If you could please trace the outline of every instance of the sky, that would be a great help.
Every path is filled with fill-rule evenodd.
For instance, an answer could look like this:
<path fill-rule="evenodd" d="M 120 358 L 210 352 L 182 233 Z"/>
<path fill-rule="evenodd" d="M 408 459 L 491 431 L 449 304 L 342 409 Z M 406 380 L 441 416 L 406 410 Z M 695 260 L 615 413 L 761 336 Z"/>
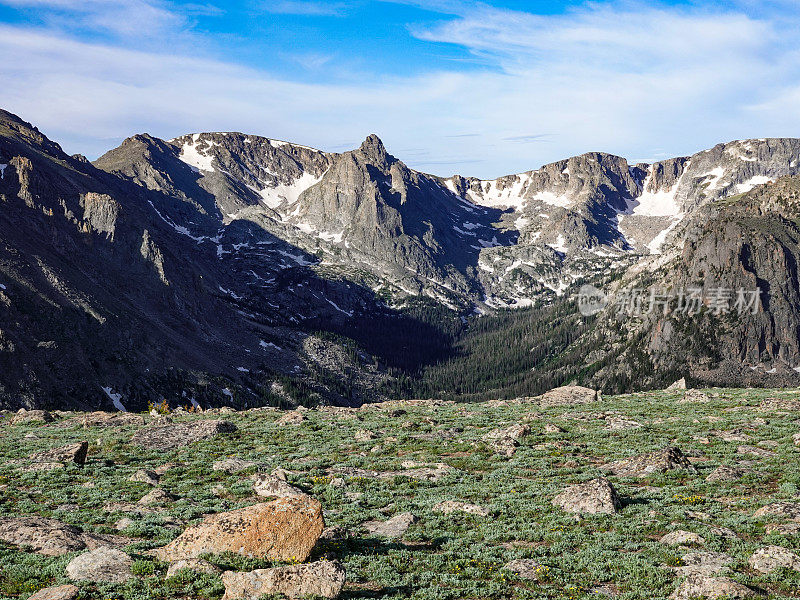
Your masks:
<path fill-rule="evenodd" d="M 31 122 L 70 153 L 83 153 L 92 160 L 134 133 L 146 132 L 165 139 L 199 131 L 241 131 L 338 152 L 357 147 L 369 133 L 378 134 L 390 152 L 413 168 L 447 177 L 455 173 L 488 178 L 534 169 L 549 162 L 590 151 L 612 152 L 635 162 L 649 162 L 692 153 L 732 139 L 800 136 L 800 4 L 793 0 L 651 1 L 615 0 L 594 2 L 497 0 L 241 0 L 0 0 L 0 106 Z"/>

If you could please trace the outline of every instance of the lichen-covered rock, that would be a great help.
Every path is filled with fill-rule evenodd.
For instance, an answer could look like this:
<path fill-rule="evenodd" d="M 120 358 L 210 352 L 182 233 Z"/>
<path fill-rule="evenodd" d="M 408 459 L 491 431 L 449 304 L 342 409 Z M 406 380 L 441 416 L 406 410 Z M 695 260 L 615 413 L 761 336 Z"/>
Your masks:
<path fill-rule="evenodd" d="M 166 575 L 168 578 L 177 575 L 182 570 L 188 570 L 200 573 L 213 574 L 218 574 L 222 571 L 217 567 L 205 560 L 196 558 L 190 559 L 182 559 L 171 563 L 168 568 Z"/>
<path fill-rule="evenodd" d="M 715 577 L 698 574 L 690 574 L 686 578 L 670 597 L 671 600 L 696 600 L 701 597 L 709 600 L 724 599 L 728 600 L 759 597 L 758 593 L 753 590 L 726 577 Z"/>
<path fill-rule="evenodd" d="M 188 527 L 181 535 L 166 546 L 151 551 L 153 555 L 166 562 L 173 562 L 180 559 L 196 558 L 205 553 L 231 552 L 251 557 L 285 561 L 293 560 L 302 561 L 307 559 L 324 528 L 321 504 L 309 496 L 297 496 L 251 506 L 233 511 L 209 515 L 201 523 Z"/>
<path fill-rule="evenodd" d="M 74 526 L 68 525 L 56 520 L 40 517 L 14 517 L 4 518 L 0 517 L 0 541 L 20 547 L 26 547 L 40 554 L 48 556 L 59 556 L 88 548 L 95 548 L 101 545 L 117 545 L 124 539 L 126 544 L 128 539 L 87 533 Z"/>
<path fill-rule="evenodd" d="M 78 595 L 80 590 L 77 586 L 70 584 L 44 588 L 38 591 L 29 597 L 28 600 L 74 600 Z"/>
<path fill-rule="evenodd" d="M 748 472 L 744 469 L 735 467 L 721 466 L 717 468 L 706 477 L 706 481 L 710 483 L 724 481 L 735 481 L 740 479 Z"/>
<path fill-rule="evenodd" d="M 672 546 L 694 544 L 705 544 L 705 539 L 701 536 L 695 533 L 683 530 L 676 530 L 661 537 L 659 541 L 663 544 Z"/>
<path fill-rule="evenodd" d="M 66 567 L 66 573 L 69 578 L 75 581 L 87 581 L 117 583 L 123 583 L 133 576 L 131 571 L 133 562 L 130 556 L 119 550 L 107 547 L 101 547 L 80 555 L 71 560 Z"/>
<path fill-rule="evenodd" d="M 386 521 L 368 521 L 363 523 L 362 527 L 370 534 L 393 539 L 400 538 L 408 529 L 413 524 L 418 520 L 416 516 L 411 513 L 407 512 L 398 514 Z"/>
<path fill-rule="evenodd" d="M 777 502 L 765 506 L 755 511 L 753 516 L 757 518 L 765 516 L 772 515 L 783 517 L 796 521 L 800 520 L 800 503 L 784 502 Z"/>
<path fill-rule="evenodd" d="M 629 458 L 618 460 L 600 467 L 601 470 L 606 471 L 618 476 L 637 477 L 644 477 L 656 473 L 661 473 L 675 469 L 683 469 L 694 472 L 696 470 L 678 447 L 668 447 L 661 450 L 634 456 Z"/>
<path fill-rule="evenodd" d="M 72 463 L 83 465 L 86 461 L 89 445 L 87 441 L 84 441 L 33 454 L 29 458 L 31 461 L 39 463 L 59 463 L 63 464 Z"/>
<path fill-rule="evenodd" d="M 487 516 L 491 513 L 489 510 L 479 505 L 456 501 L 448 500 L 439 503 L 434 506 L 432 510 L 445 514 L 449 514 L 455 512 L 461 512 L 481 516 Z"/>
<path fill-rule="evenodd" d="M 574 405 L 585 404 L 597 401 L 600 397 L 599 392 L 592 389 L 580 386 L 564 386 L 550 390 L 541 396 L 540 402 L 542 406 L 551 406 Z"/>
<path fill-rule="evenodd" d="M 213 462 L 212 469 L 216 471 L 221 471 L 229 473 L 235 473 L 258 466 L 257 462 L 243 460 L 238 458 L 230 458 Z"/>
<path fill-rule="evenodd" d="M 723 571 L 727 570 L 729 566 L 736 562 L 734 558 L 727 554 L 719 552 L 697 551 L 685 553 L 681 557 L 681 565 L 676 567 L 669 567 L 677 573 L 684 576 L 692 574 L 710 576 L 718 574 Z"/>
<path fill-rule="evenodd" d="M 488 443 L 489 447 L 499 454 L 510 458 L 516 451 L 520 439 L 530 433 L 530 427 L 525 424 L 517 424 L 504 428 L 494 429 L 482 437 Z"/>
<path fill-rule="evenodd" d="M 247 572 L 226 572 L 221 575 L 225 588 L 224 600 L 257 600 L 266 595 L 282 594 L 292 599 L 307 597 L 338 598 L 346 579 L 345 570 L 338 561 L 319 561 L 306 564 L 284 566 Z"/>
<path fill-rule="evenodd" d="M 154 486 L 158 485 L 160 478 L 158 474 L 153 471 L 144 469 L 140 469 L 129 477 L 129 481 L 133 482 L 144 483 L 148 485 Z"/>
<path fill-rule="evenodd" d="M 751 556 L 748 561 L 749 566 L 755 570 L 766 574 L 780 568 L 784 568 L 793 570 L 800 571 L 800 556 L 793 552 L 783 547 L 773 545 L 761 548 L 755 551 Z"/>
<path fill-rule="evenodd" d="M 151 426 L 142 429 L 135 434 L 131 440 L 132 444 L 145 448 L 155 450 L 170 450 L 185 446 L 192 443 L 222 434 L 235 432 L 237 429 L 235 425 L 227 421 L 221 420 L 200 420 L 189 422 L 159 426 Z"/>
<path fill-rule="evenodd" d="M 621 507 L 622 503 L 613 485 L 606 478 L 597 478 L 581 484 L 570 486 L 556 496 L 551 503 L 569 513 L 604 514 L 613 514 Z"/>
<path fill-rule="evenodd" d="M 32 410 L 20 409 L 11 420 L 12 425 L 37 422 L 42 423 L 49 423 L 55 420 L 53 416 L 50 412 L 43 410 Z"/>
<path fill-rule="evenodd" d="M 287 497 L 300 496 L 305 494 L 303 491 L 293 486 L 282 479 L 276 476 L 268 474 L 256 474 L 253 478 L 253 490 L 258 496 L 280 498 Z"/>
<path fill-rule="evenodd" d="M 523 579 L 534 580 L 538 580 L 547 574 L 548 568 L 543 566 L 533 559 L 515 559 L 505 564 L 504 568 L 513 572 Z"/>

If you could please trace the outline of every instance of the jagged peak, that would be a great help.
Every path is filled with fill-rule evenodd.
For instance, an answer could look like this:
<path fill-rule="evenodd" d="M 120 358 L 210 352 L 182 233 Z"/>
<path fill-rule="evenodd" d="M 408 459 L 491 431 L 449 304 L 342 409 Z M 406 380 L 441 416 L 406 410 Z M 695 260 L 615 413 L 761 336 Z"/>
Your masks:
<path fill-rule="evenodd" d="M 385 162 L 388 157 L 384 144 L 378 136 L 370 133 L 361 145 L 359 151 L 371 160 L 375 162 Z"/>

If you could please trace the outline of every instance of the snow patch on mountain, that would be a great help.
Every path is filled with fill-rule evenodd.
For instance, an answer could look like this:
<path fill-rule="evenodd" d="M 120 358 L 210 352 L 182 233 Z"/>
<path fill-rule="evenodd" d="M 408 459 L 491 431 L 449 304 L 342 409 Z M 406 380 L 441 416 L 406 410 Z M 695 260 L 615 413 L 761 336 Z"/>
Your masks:
<path fill-rule="evenodd" d="M 311 173 L 305 172 L 292 183 L 287 185 L 283 184 L 279 184 L 273 187 L 266 187 L 258 191 L 263 201 L 269 208 L 276 209 L 285 204 L 288 206 L 294 204 L 299 198 L 302 193 L 320 181 L 324 174 L 319 177 L 315 177 Z"/>
<path fill-rule="evenodd" d="M 193 134 L 191 143 L 189 142 L 184 143 L 179 154 L 179 159 L 191 167 L 196 172 L 204 171 L 207 172 L 214 172 L 213 161 L 213 157 L 203 153 L 196 147 L 201 134 Z M 206 142 L 212 146 L 214 142 Z"/>
<path fill-rule="evenodd" d="M 760 176 L 755 176 L 744 182 L 736 185 L 736 189 L 738 193 L 745 193 L 751 190 L 758 185 L 770 183 L 774 180 L 770 177 L 759 175 Z"/>

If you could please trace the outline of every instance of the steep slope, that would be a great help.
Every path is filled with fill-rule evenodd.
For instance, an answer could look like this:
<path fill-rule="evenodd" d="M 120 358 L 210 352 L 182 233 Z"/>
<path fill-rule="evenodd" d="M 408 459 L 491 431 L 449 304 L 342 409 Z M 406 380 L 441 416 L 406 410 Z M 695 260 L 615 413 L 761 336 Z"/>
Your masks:
<path fill-rule="evenodd" d="M 194 186 L 193 171 L 169 162 L 168 177 L 149 168 L 154 162 L 174 159 L 172 147 L 143 136 L 128 144 L 149 158 L 132 166 L 130 173 L 150 182 L 147 188 L 96 168 L 79 157 L 69 157 L 29 124 L 6 112 L 0 113 L 0 197 L 3 207 L 0 217 L 0 340 L 0 404 L 99 407 L 119 396 L 128 407 L 140 408 L 164 395 L 201 399 L 206 403 L 272 401 L 289 375 L 306 388 L 306 392 L 335 401 L 358 401 L 363 390 L 374 393 L 381 378 L 370 357 L 352 359 L 336 345 L 308 336 L 321 322 L 329 328 L 363 310 L 380 314 L 371 293 L 346 282 L 322 280 L 306 266 L 315 259 L 258 228 L 239 221 L 212 238 L 194 235 L 178 218 L 196 219 L 200 231 L 214 231 L 214 202 L 197 202 L 198 193 L 180 203 L 162 190 Z M 233 247 L 252 247 L 250 261 L 227 261 Z M 320 380 L 346 373 L 349 383 L 329 390 Z M 230 396 L 235 383 L 243 393 L 236 401 Z"/>

